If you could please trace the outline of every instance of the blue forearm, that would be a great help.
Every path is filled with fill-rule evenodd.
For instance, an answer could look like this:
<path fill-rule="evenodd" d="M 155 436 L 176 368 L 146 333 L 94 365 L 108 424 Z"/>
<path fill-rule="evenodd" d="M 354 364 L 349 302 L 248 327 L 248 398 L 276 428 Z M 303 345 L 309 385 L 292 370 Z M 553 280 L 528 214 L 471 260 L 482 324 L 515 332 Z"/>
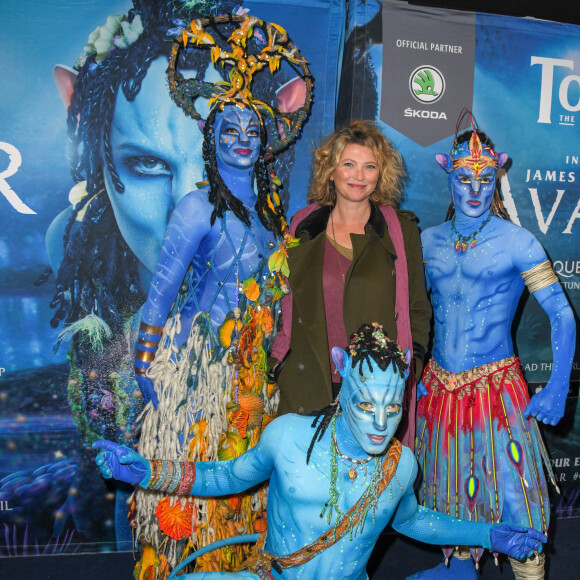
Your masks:
<path fill-rule="evenodd" d="M 208 224 L 200 224 L 203 219 L 203 213 L 200 209 L 195 196 L 189 195 L 184 198 L 173 212 L 166 230 L 150 288 L 148 297 L 143 309 L 142 319 L 149 324 L 164 326 L 170 309 L 179 291 L 188 268 L 199 247 L 200 243 L 208 229 Z"/>
<path fill-rule="evenodd" d="M 230 495 L 240 493 L 261 482 L 264 478 L 240 478 L 233 473 L 231 462 L 216 462 L 196 463 L 197 474 L 196 481 L 192 490 L 192 495 L 203 497 L 212 497 L 226 495 Z"/>
<path fill-rule="evenodd" d="M 574 356 L 576 328 L 573 312 L 559 283 L 555 283 L 534 293 L 534 295 L 550 319 L 551 329 L 551 341 L 553 356 L 553 363 L 551 381 L 555 384 L 561 385 L 563 389 L 568 390 L 568 384 Z"/>
<path fill-rule="evenodd" d="M 393 525 L 394 529 L 407 536 L 426 543 L 438 545 L 460 545 L 479 546 L 490 549 L 490 532 L 492 524 L 470 522 L 451 517 L 445 514 L 428 509 L 422 506 L 418 506 L 417 511 L 410 517 L 403 521 L 395 521 Z"/>
<path fill-rule="evenodd" d="M 191 494 L 203 497 L 230 495 L 242 492 L 265 481 L 270 477 L 273 467 L 273 463 L 268 454 L 261 452 L 262 446 L 260 441 L 257 446 L 252 448 L 234 460 L 227 461 L 205 462 L 196 463 L 196 480 Z"/>
<path fill-rule="evenodd" d="M 180 230 L 175 226 L 168 229 L 161 248 L 158 262 L 149 291 L 148 297 L 143 309 L 142 319 L 149 324 L 164 326 L 170 309 L 182 283 L 189 264 L 190 255 L 188 259 L 176 257 L 177 246 L 173 242 L 173 237 L 179 237 Z"/>

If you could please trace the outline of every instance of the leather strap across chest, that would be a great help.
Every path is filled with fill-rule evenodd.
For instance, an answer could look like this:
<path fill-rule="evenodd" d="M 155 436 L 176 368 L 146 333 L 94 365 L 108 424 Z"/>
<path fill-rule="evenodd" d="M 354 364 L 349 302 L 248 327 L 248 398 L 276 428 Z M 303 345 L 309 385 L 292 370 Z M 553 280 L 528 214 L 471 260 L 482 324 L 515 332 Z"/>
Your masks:
<path fill-rule="evenodd" d="M 268 573 L 273 568 L 280 573 L 284 569 L 303 565 L 340 540 L 348 530 L 353 528 L 359 523 L 361 518 L 366 512 L 366 506 L 372 499 L 364 494 L 351 508 L 337 525 L 333 526 L 314 541 L 293 553 L 285 556 L 275 556 L 263 550 L 267 532 L 264 532 L 256 544 L 253 555 L 242 563 L 236 571 L 249 570 L 265 578 L 271 577 Z M 402 450 L 401 442 L 393 438 L 389 451 L 383 462 L 383 475 L 378 487 L 378 495 L 382 494 L 390 482 L 396 471 Z"/>

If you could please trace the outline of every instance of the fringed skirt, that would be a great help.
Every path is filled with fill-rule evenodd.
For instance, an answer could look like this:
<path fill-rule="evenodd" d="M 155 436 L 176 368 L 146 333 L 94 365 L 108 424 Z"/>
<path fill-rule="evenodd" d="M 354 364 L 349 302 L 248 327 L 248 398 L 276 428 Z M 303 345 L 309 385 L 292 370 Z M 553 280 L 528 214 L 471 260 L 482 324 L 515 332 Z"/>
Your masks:
<path fill-rule="evenodd" d="M 423 382 L 429 394 L 419 401 L 417 413 L 417 430 L 416 455 L 422 474 L 422 482 L 419 494 L 420 501 L 425 506 L 461 519 L 476 521 L 513 523 L 547 532 L 549 520 L 549 501 L 542 461 L 555 485 L 547 454 L 535 418 L 525 419 L 523 413 L 529 401 L 528 390 L 516 357 L 512 357 L 459 373 L 449 373 L 432 360 L 424 371 Z M 480 550 L 472 550 L 475 560 L 479 558 Z"/>
<path fill-rule="evenodd" d="M 233 459 L 257 443 L 264 427 L 274 418 L 279 397 L 276 386 L 265 380 L 266 354 L 263 347 L 265 329 L 271 333 L 273 316 L 269 308 L 249 306 L 239 324 L 241 331 L 228 349 L 221 345 L 206 314 L 200 312 L 194 321 L 187 343 L 179 348 L 175 342 L 175 336 L 180 333 L 180 318 L 178 314 L 166 324 L 162 340 L 148 374 L 153 380 L 159 401 L 157 410 L 149 403 L 145 409 L 139 444 L 139 452 L 148 459 L 168 459 L 186 461 L 211 461 Z M 140 544 L 141 556 L 135 571 L 135 579 L 164 579 L 180 561 L 199 548 L 224 538 L 263 531 L 266 525 L 267 488 L 263 486 L 251 493 L 216 499 L 188 497 L 137 488 L 131 510 L 133 526 Z M 197 559 L 195 571 L 230 571 L 236 568 L 251 550 L 247 544 L 216 550 Z"/>

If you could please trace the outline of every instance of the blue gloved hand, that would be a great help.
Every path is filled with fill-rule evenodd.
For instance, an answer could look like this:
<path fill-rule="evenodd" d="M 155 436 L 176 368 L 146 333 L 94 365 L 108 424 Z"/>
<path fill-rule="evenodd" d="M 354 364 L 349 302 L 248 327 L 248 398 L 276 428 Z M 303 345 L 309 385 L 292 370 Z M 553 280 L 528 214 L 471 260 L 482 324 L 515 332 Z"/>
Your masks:
<path fill-rule="evenodd" d="M 547 537 L 539 531 L 523 527 L 518 525 L 504 524 L 496 524 L 491 528 L 490 533 L 491 551 L 503 553 L 518 560 L 523 560 L 528 557 L 532 557 L 536 553 L 542 552 L 542 543 L 547 542 Z"/>
<path fill-rule="evenodd" d="M 136 452 L 124 446 L 105 440 L 100 440 L 93 443 L 92 447 L 95 449 L 103 449 L 96 456 L 95 461 L 103 477 L 107 479 L 113 478 L 130 484 L 137 485 L 146 488 L 151 478 L 151 472 L 150 463 Z"/>
<path fill-rule="evenodd" d="M 143 375 L 136 373 L 135 376 L 137 382 L 143 397 L 145 404 L 151 401 L 155 410 L 158 406 L 158 397 L 156 392 L 154 388 L 153 381 L 149 378 Z"/>
<path fill-rule="evenodd" d="M 420 397 L 426 396 L 429 394 L 427 389 L 424 385 L 422 381 L 417 382 L 416 391 L 417 401 L 418 401 L 422 398 Z"/>

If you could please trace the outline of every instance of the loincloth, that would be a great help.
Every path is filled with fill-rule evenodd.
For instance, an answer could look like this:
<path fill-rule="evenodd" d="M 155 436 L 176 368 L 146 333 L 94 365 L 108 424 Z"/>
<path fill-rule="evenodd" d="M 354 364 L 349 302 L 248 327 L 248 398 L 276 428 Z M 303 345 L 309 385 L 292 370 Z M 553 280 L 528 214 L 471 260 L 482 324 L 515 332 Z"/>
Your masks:
<path fill-rule="evenodd" d="M 546 533 L 549 521 L 549 504 L 546 481 L 542 466 L 543 462 L 551 474 L 548 457 L 535 418 L 524 419 L 523 413 L 529 401 L 528 389 L 516 357 L 510 357 L 458 373 L 450 373 L 432 360 L 424 370 L 423 382 L 429 393 L 419 401 L 417 413 L 416 449 L 417 459 L 423 472 L 423 480 L 419 493 L 420 501 L 427 507 L 466 520 L 492 522 L 504 521 L 538 529 Z"/>

